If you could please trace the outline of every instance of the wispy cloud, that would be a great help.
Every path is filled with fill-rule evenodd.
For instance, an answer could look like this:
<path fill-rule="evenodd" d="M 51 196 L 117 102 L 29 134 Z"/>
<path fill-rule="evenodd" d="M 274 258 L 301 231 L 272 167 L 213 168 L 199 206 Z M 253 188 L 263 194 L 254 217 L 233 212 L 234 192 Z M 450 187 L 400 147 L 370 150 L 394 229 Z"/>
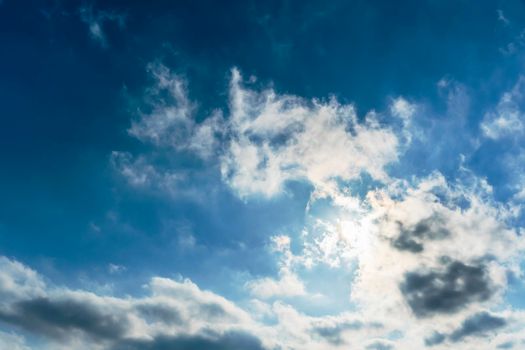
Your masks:
<path fill-rule="evenodd" d="M 512 89 L 504 93 L 501 97 L 496 107 L 485 114 L 481 127 L 484 135 L 489 138 L 495 140 L 507 137 L 515 137 L 521 135 L 524 129 L 523 120 L 525 118 L 520 106 L 522 105 L 525 98 L 524 94 L 525 90 L 525 77 L 520 77 Z"/>
<path fill-rule="evenodd" d="M 97 42 L 100 46 L 105 48 L 109 45 L 106 33 L 104 28 L 105 24 L 112 22 L 116 23 L 121 30 L 124 29 L 126 21 L 126 15 L 122 13 L 118 13 L 113 11 L 101 10 L 95 9 L 93 5 L 86 5 L 79 8 L 80 19 L 88 26 L 89 35 L 92 39 Z"/>

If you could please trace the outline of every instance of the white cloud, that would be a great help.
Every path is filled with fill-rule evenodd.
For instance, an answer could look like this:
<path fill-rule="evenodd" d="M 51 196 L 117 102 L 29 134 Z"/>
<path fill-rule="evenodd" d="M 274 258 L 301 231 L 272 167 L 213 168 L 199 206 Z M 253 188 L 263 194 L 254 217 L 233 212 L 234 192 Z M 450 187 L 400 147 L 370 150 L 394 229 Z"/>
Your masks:
<path fill-rule="evenodd" d="M 490 324 L 480 326 L 480 335 L 465 327 L 466 320 L 473 314 L 450 315 L 446 317 L 436 317 L 430 320 L 409 318 L 395 310 L 373 313 L 371 309 L 358 310 L 331 316 L 309 316 L 280 301 L 268 304 L 253 299 L 250 304 L 273 321 L 268 324 L 258 322 L 243 308 L 219 295 L 202 289 L 188 279 L 176 280 L 154 276 L 146 285 L 144 295 L 119 297 L 103 296 L 87 290 L 73 290 L 44 283 L 41 276 L 29 268 L 13 260 L 2 258 L 8 268 L 3 270 L 4 280 L 16 280 L 18 294 L 11 294 L 11 299 L 0 299 L 0 319 L 14 328 L 35 335 L 42 349 L 97 349 L 101 350 L 155 348 L 161 344 L 171 344 L 175 347 L 189 339 L 197 344 L 227 344 L 227 348 L 241 348 L 247 350 L 280 348 L 285 349 L 333 349 L 362 348 L 375 343 L 390 344 L 398 349 L 423 347 L 423 340 L 435 331 L 449 335 L 458 334 L 459 330 L 467 336 L 459 342 L 448 336 L 443 344 L 437 345 L 435 349 L 449 349 L 452 343 L 454 349 L 491 349 L 504 342 L 515 341 L 525 326 L 523 312 L 501 309 L 496 313 L 490 312 L 493 316 L 506 321 L 505 325 L 489 338 L 480 336 L 490 331 Z M 10 349 L 29 349 L 21 334 L 0 332 L 0 343 Z M 387 283 L 383 285 L 383 298 L 390 299 L 394 291 Z M 0 294 L 7 295 L 13 292 L 12 285 L 0 284 Z M 275 243 L 278 249 L 283 240 L 277 237 Z M 393 267 L 383 266 L 390 270 L 380 276 L 385 277 L 387 272 L 394 272 Z"/>
<path fill-rule="evenodd" d="M 172 148 L 177 151 L 189 151 L 194 152 L 204 159 L 209 158 L 214 152 L 217 146 L 217 137 L 222 131 L 222 114 L 217 111 L 200 123 L 195 122 L 196 105 L 189 100 L 186 83 L 182 78 L 172 72 L 164 65 L 158 63 L 148 65 L 148 71 L 156 81 L 149 91 L 148 97 L 151 113 L 141 113 L 140 119 L 133 122 L 128 132 L 133 136 L 144 142 L 150 142 L 158 146 Z"/>
<path fill-rule="evenodd" d="M 243 85 L 239 70 L 233 69 L 230 85 L 230 114 L 227 119 L 230 141 L 221 162 L 223 178 L 241 197 L 257 194 L 269 197 L 279 194 L 283 189 L 284 183 L 289 180 L 306 180 L 318 188 L 322 188 L 335 179 L 350 180 L 358 177 L 362 172 L 366 172 L 376 179 L 383 180 L 387 178 L 384 167 L 388 164 L 397 160 L 398 154 L 397 148 L 398 142 L 396 135 L 391 129 L 380 125 L 374 113 L 369 113 L 363 122 L 359 122 L 354 107 L 350 105 L 342 105 L 333 98 L 326 102 L 319 100 L 308 101 L 294 95 L 280 95 L 270 89 L 262 91 L 250 90 Z"/>
<path fill-rule="evenodd" d="M 321 263 L 337 270 L 357 262 L 357 271 L 351 286 L 351 301 L 358 311 L 348 314 L 366 323 L 379 322 L 384 329 L 356 332 L 351 328 L 342 332 L 336 326 L 322 331 L 326 338 L 336 343 L 369 345 L 375 342 L 388 343 L 397 348 L 424 347 L 424 340 L 433 330 L 452 335 L 470 316 L 484 311 L 499 312 L 504 305 L 502 297 L 507 288 L 508 273 L 521 277 L 520 256 L 525 248 L 518 231 L 509 225 L 516 213 L 514 207 L 495 202 L 492 198 L 492 190 L 485 180 L 476 177 L 465 168 L 456 182 L 450 183 L 438 172 L 426 178 L 392 182 L 386 187 L 370 191 L 359 207 L 341 205 L 337 219 L 317 218 L 312 225 L 306 226 L 300 240 L 302 247 L 297 255 L 291 254 L 289 236 L 277 236 L 274 240 L 285 258 L 279 263 L 301 280 L 300 266 L 310 268 Z M 304 337 L 300 327 L 308 318 L 289 306 L 278 304 L 279 327 L 296 327 L 283 332 L 293 336 L 289 341 L 299 348 L 324 348 L 314 340 Z M 508 338 L 515 338 L 515 330 L 504 327 L 492 339 L 471 337 L 455 342 L 453 337 L 446 337 L 436 349 L 467 349 L 474 344 L 487 343 L 480 349 L 491 349 Z M 385 335 L 397 329 L 403 336 L 394 341 Z M 324 317 L 317 322 L 326 322 L 330 318 Z M 339 203 L 334 195 L 333 206 Z M 319 276 L 319 283 L 323 283 L 323 276 Z M 339 191 L 338 196 L 349 195 Z M 413 284 L 415 278 L 421 285 Z M 498 317 L 510 318 L 500 313 Z M 456 288 L 452 293 L 448 288 Z"/>
<path fill-rule="evenodd" d="M 519 77 L 518 81 L 510 91 L 504 93 L 497 105 L 494 109 L 486 113 L 481 124 L 481 129 L 484 135 L 488 138 L 496 140 L 501 138 L 521 135 L 524 131 L 524 127 L 523 123 L 524 115 L 521 110 L 520 106 L 523 101 L 524 96 L 523 93 L 525 85 L 525 77 Z"/>
<path fill-rule="evenodd" d="M 189 280 L 176 281 L 168 278 L 155 277 L 145 286 L 148 292 L 146 296 L 121 298 L 99 295 L 91 291 L 75 290 L 45 284 L 36 272 L 18 262 L 2 257 L 2 282 L 0 286 L 0 320 L 6 323 L 37 335 L 51 344 L 90 349 L 113 349 L 129 341 L 147 342 L 159 337 L 199 336 L 213 338 L 213 334 L 207 334 L 210 329 L 218 335 L 233 331 L 242 331 L 251 333 L 256 324 L 245 311 L 226 299 L 211 292 L 203 290 Z M 23 340 L 19 335 L 0 333 L 0 343 L 7 342 L 13 346 L 24 345 Z"/>
<path fill-rule="evenodd" d="M 390 108 L 391 113 L 395 116 L 401 117 L 404 121 L 408 122 L 414 115 L 416 111 L 416 106 L 408 101 L 402 97 L 397 98 L 392 100 Z"/>
<path fill-rule="evenodd" d="M 357 178 L 363 173 L 368 173 L 376 180 L 387 180 L 385 166 L 398 160 L 398 139 L 394 130 L 381 124 L 377 112 L 369 112 L 361 122 L 352 105 L 342 105 L 333 98 L 328 101 L 308 100 L 292 95 L 280 95 L 271 89 L 256 90 L 246 87 L 238 70 L 233 68 L 230 82 L 229 109 L 228 113 L 217 110 L 197 123 L 197 105 L 189 100 L 185 81 L 165 66 L 157 63 L 148 65 L 148 70 L 156 81 L 147 96 L 149 111 L 133 122 L 129 133 L 140 140 L 174 152 L 190 152 L 213 164 L 217 160 L 223 180 L 242 198 L 257 195 L 271 197 L 281 194 L 287 181 L 308 181 L 319 191 L 329 191 L 337 180 L 349 180 Z M 154 172 L 158 173 L 149 161 L 143 161 L 144 173 L 129 166 L 123 166 L 124 175 L 135 184 L 147 182 Z M 394 101 L 391 111 L 396 119 L 395 123 L 406 125 L 415 107 L 401 98 Z"/>
<path fill-rule="evenodd" d="M 507 269 L 520 270 L 517 265 L 519 254 L 524 248 L 517 232 L 505 223 L 512 215 L 511 209 L 490 200 L 490 190 L 484 183 L 467 186 L 460 184 L 448 184 L 441 175 L 435 174 L 428 178 L 418 181 L 414 187 L 409 186 L 401 198 L 392 196 L 383 190 L 369 193 L 369 202 L 372 207 L 371 217 L 376 223 L 371 234 L 371 253 L 364 255 L 360 262 L 359 277 L 353 286 L 353 298 L 367 302 L 387 302 L 382 296 L 385 289 L 396 290 L 406 272 L 427 267 L 433 268 L 442 265 L 442 258 L 469 263 L 476 263 L 486 258 L 489 271 L 494 282 L 501 287 L 505 286 L 505 279 L 502 273 Z M 392 294 L 388 301 L 392 303 L 395 299 Z"/>

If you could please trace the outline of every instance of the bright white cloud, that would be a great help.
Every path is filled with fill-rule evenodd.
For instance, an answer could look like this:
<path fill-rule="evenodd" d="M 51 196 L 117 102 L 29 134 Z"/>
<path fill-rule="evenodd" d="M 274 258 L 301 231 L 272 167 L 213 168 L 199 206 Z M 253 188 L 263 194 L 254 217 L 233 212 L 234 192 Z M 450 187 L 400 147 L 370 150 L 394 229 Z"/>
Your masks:
<path fill-rule="evenodd" d="M 363 122 L 359 122 L 353 105 L 342 105 L 333 98 L 329 101 L 314 100 L 308 101 L 294 95 L 280 95 L 271 89 L 260 91 L 252 90 L 244 86 L 239 71 L 233 69 L 230 85 L 230 114 L 228 118 L 230 141 L 221 162 L 222 172 L 224 180 L 243 197 L 255 194 L 271 197 L 282 192 L 285 181 L 292 180 L 305 180 L 319 188 L 326 187 L 327 183 L 335 179 L 350 180 L 358 177 L 363 172 L 369 173 L 373 178 L 383 180 L 387 178 L 384 167 L 398 158 L 398 140 L 393 131 L 387 127 L 381 126 L 374 113 L 369 113 Z"/>
<path fill-rule="evenodd" d="M 223 180 L 242 198 L 254 195 L 270 197 L 283 193 L 285 183 L 289 180 L 310 182 L 318 191 L 329 191 L 337 180 L 349 180 L 357 178 L 363 173 L 368 173 L 375 179 L 384 180 L 388 178 L 384 167 L 398 159 L 398 138 L 394 130 L 381 124 L 378 115 L 372 111 L 360 122 L 353 105 L 342 105 L 333 98 L 328 101 L 315 99 L 310 101 L 294 95 L 280 95 L 271 89 L 261 90 L 250 89 L 243 82 L 239 71 L 233 68 L 230 83 L 229 108 L 228 114 L 217 110 L 197 123 L 197 105 L 189 100 L 186 82 L 161 64 L 151 64 L 147 67 L 156 82 L 148 93 L 148 112 L 132 123 L 128 133 L 142 141 L 179 152 L 189 152 L 211 162 L 218 161 Z M 402 98 L 394 102 L 391 112 L 397 120 L 394 124 L 406 124 L 415 107 Z M 125 176 L 136 182 L 146 182 L 148 177 L 126 166 Z M 154 170 L 145 165 L 148 174 Z"/>

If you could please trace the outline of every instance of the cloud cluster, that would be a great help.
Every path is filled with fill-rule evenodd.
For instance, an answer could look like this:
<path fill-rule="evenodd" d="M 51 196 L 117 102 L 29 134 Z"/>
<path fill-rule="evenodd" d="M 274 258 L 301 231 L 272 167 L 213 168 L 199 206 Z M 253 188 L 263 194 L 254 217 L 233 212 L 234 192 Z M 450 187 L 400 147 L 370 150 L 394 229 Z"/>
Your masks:
<path fill-rule="evenodd" d="M 260 90 L 248 88 L 237 68 L 232 70 L 229 93 L 229 110 L 225 112 L 217 110 L 197 123 L 197 104 L 190 101 L 185 81 L 165 66 L 157 63 L 149 65 L 148 69 L 155 81 L 148 94 L 150 112 L 141 114 L 140 118 L 132 123 L 128 133 L 142 141 L 177 152 L 188 152 L 211 162 L 218 161 L 222 178 L 241 198 L 257 195 L 272 197 L 281 193 L 287 181 L 306 181 L 321 190 L 328 190 L 334 186 L 335 181 L 356 179 L 363 173 L 368 173 L 375 179 L 386 179 L 385 166 L 397 160 L 399 140 L 391 126 L 386 126 L 375 112 L 370 112 L 360 121 L 353 105 L 341 105 L 335 98 L 325 101 L 317 99 L 307 101 L 299 96 L 279 94 L 272 89 Z M 401 98 L 393 101 L 391 125 L 401 126 L 407 123 L 414 111 L 414 107 Z"/>
<path fill-rule="evenodd" d="M 36 272 L 18 262 L 2 257 L 2 282 L 0 292 L 3 296 L 10 296 L 0 301 L 0 322 L 40 336 L 55 346 L 73 347 L 77 349 L 156 349 L 175 348 L 190 349 L 203 347 L 211 349 L 264 349 L 261 340 L 251 334 L 254 323 L 247 313 L 229 301 L 211 292 L 204 291 L 188 280 L 177 281 L 158 277 L 152 278 L 147 285 L 149 295 L 141 297 L 111 297 L 98 295 L 92 292 L 75 290 L 47 285 Z M 3 334 L 1 339 L 9 339 L 14 340 L 15 335 Z M 24 348 L 22 340 L 19 340 L 20 348 Z"/>
<path fill-rule="evenodd" d="M 133 123 L 129 131 L 132 136 L 176 155 L 184 153 L 196 156 L 210 168 L 219 169 L 222 180 L 241 198 L 256 196 L 270 198 L 287 192 L 287 182 L 300 180 L 312 186 L 312 194 L 306 206 L 307 221 L 299 234 L 277 235 L 272 238 L 272 249 L 278 258 L 277 276 L 257 276 L 244 283 L 250 301 L 254 335 L 262 340 L 264 332 L 276 333 L 274 345 L 284 348 L 321 349 L 353 346 L 364 349 L 443 348 L 467 349 L 474 347 L 481 349 L 516 343 L 516 333 L 524 326 L 522 314 L 505 306 L 504 298 L 509 276 L 521 276 L 520 257 L 525 247 L 519 229 L 513 225 L 520 208 L 513 202 L 503 204 L 494 200 L 493 190 L 486 180 L 475 175 L 461 163 L 453 179 L 446 179 L 438 170 L 423 176 L 398 179 L 389 175 L 389 165 L 394 163 L 414 144 L 421 145 L 427 142 L 422 122 L 413 120 L 425 109 L 400 97 L 392 100 L 387 111 L 380 113 L 373 111 L 359 117 L 353 104 L 341 104 L 335 98 L 307 100 L 297 96 L 278 93 L 272 89 L 255 89 L 253 81 L 244 81 L 239 71 L 233 68 L 229 86 L 229 108 L 203 117 L 198 114 L 198 105 L 190 101 L 185 81 L 162 65 L 154 65 L 149 67 L 155 80 L 150 96 L 150 110 Z M 313 292 L 315 285 L 325 283 L 322 276 L 306 281 L 305 274 L 320 266 L 342 273 L 355 269 L 348 297 L 353 312 L 314 317 L 301 312 L 297 300 L 327 299 L 326 295 Z M 520 82 L 484 118 L 481 128 L 486 138 L 497 139 L 521 133 Z M 470 106 L 470 96 L 461 84 L 443 80 L 437 85 L 446 101 L 447 116 L 434 133 L 443 129 L 464 127 Z M 146 156 L 118 155 L 117 168 L 132 183 L 168 184 L 170 175 L 180 173 L 157 169 Z M 331 215 L 319 215 L 314 209 L 318 204 L 330 207 Z M 357 195 L 358 181 L 367 181 L 374 184 Z M 292 252 L 292 238 L 299 247 Z"/>
<path fill-rule="evenodd" d="M 392 129 L 380 124 L 375 113 L 371 111 L 360 123 L 353 105 L 342 105 L 333 98 L 326 102 L 319 100 L 308 101 L 294 95 L 280 95 L 271 89 L 259 91 L 249 89 L 244 86 L 239 71 L 233 69 L 230 84 L 230 114 L 228 118 L 228 131 L 230 135 L 226 153 L 222 157 L 221 168 L 224 180 L 242 196 L 261 194 L 270 198 L 282 191 L 285 182 L 291 180 L 305 180 L 317 187 L 324 188 L 329 181 L 337 179 L 348 180 L 357 178 L 364 172 L 377 179 L 387 178 L 384 167 L 398 158 L 398 140 Z M 408 111 L 403 111 L 405 119 Z"/>

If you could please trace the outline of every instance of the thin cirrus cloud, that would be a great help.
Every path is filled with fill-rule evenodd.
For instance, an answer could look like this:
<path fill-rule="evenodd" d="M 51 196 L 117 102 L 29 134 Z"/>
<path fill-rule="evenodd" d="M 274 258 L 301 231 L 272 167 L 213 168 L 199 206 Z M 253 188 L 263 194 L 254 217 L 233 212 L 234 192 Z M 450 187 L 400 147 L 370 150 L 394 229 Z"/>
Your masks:
<path fill-rule="evenodd" d="M 524 127 L 522 122 L 523 116 L 520 108 L 525 98 L 524 93 L 525 77 L 520 77 L 512 89 L 504 93 L 501 97 L 496 107 L 485 114 L 481 127 L 483 134 L 488 138 L 496 140 L 506 137 L 513 137 L 521 135 L 523 132 Z"/>
<path fill-rule="evenodd" d="M 81 21 L 86 24 L 88 28 L 89 36 L 99 45 L 103 48 L 107 48 L 109 44 L 106 32 L 104 28 L 107 24 L 112 22 L 116 23 L 119 29 L 121 30 L 125 27 L 126 19 L 126 15 L 122 13 L 118 13 L 114 11 L 97 10 L 91 5 L 86 5 L 79 8 L 79 13 Z"/>

